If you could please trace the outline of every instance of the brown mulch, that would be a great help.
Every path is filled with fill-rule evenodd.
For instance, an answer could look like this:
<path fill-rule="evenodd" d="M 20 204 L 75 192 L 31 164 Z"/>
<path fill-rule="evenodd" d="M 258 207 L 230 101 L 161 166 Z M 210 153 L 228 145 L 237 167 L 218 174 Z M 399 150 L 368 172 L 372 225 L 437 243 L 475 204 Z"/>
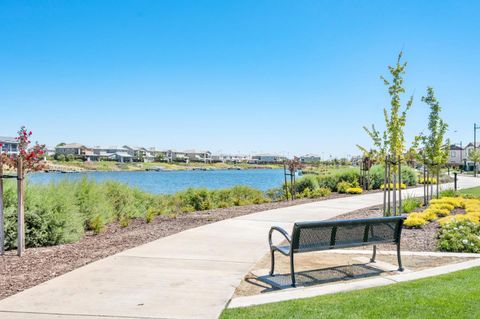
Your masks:
<path fill-rule="evenodd" d="M 432 221 L 421 228 L 403 228 L 401 236 L 401 249 L 405 251 L 437 251 L 437 233 L 440 227 L 436 221 Z M 355 211 L 335 217 L 334 219 L 354 219 L 374 217 L 382 217 L 382 205 Z M 381 248 L 388 250 L 394 250 L 397 248 L 393 245 L 381 245 Z M 453 214 L 457 213 L 457 210 L 453 212 Z M 420 211 L 422 209 L 416 209 Z"/>
<path fill-rule="evenodd" d="M 132 220 L 128 227 L 123 228 L 117 223 L 109 224 L 103 233 L 96 235 L 88 232 L 79 242 L 49 247 L 29 248 L 21 258 L 16 256 L 16 251 L 8 251 L 4 256 L 0 256 L 0 299 L 7 297 L 92 262 L 112 255 L 133 247 L 192 228 L 230 218 L 267 210 L 324 200 L 343 197 L 351 195 L 333 193 L 328 197 L 312 199 L 301 199 L 285 202 L 276 202 L 254 205 L 240 206 L 178 215 L 174 218 L 165 216 L 158 216 L 152 222 L 147 223 L 143 220 Z"/>

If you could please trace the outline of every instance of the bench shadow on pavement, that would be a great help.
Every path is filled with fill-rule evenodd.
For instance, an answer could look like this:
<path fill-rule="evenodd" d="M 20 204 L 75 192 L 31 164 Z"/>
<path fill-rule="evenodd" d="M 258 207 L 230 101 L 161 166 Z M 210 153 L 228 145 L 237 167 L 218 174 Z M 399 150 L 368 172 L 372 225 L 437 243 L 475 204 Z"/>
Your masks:
<path fill-rule="evenodd" d="M 297 283 L 297 287 L 306 287 L 325 284 L 379 276 L 387 271 L 364 264 L 355 264 L 351 265 L 345 265 L 327 268 L 296 272 L 295 276 Z M 291 278 L 290 273 L 282 273 L 272 276 L 268 275 L 258 276 L 251 276 L 245 280 L 251 284 L 265 288 L 262 293 L 276 290 L 292 288 L 291 283 Z"/>

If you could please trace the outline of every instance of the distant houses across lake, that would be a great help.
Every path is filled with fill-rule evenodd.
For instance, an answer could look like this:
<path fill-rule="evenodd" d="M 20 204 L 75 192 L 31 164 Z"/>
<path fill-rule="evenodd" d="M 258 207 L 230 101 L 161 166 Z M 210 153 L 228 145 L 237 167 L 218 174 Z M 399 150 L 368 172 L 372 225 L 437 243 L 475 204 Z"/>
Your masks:
<path fill-rule="evenodd" d="M 228 163 L 269 164 L 281 164 L 287 159 L 286 155 L 265 153 L 266 154 L 214 154 L 210 151 L 206 150 L 196 150 L 194 149 L 181 151 L 170 149 L 165 150 L 152 147 L 146 147 L 131 145 L 87 146 L 80 143 L 61 143 L 54 147 L 47 147 L 45 154 L 58 160 L 108 161 L 114 161 L 123 163 L 138 162 L 149 162 L 188 163 L 192 162 L 203 163 Z M 13 137 L 0 136 L 1 151 L 10 154 L 18 154 L 18 141 Z M 323 160 L 320 156 L 313 154 L 308 154 L 299 157 L 302 163 L 315 163 Z"/>
<path fill-rule="evenodd" d="M 145 147 L 128 145 L 118 146 L 94 146 L 90 147 L 79 143 L 63 143 L 56 146 L 54 152 L 55 159 L 79 159 L 87 161 L 114 161 L 126 163 L 131 162 L 172 162 L 187 163 L 191 162 L 206 163 L 239 163 L 264 164 L 283 163 L 287 158 L 286 156 L 275 154 L 242 155 L 226 154 L 214 154 L 207 150 L 186 150 L 182 151 L 172 150 L 162 150 L 151 147 Z"/>

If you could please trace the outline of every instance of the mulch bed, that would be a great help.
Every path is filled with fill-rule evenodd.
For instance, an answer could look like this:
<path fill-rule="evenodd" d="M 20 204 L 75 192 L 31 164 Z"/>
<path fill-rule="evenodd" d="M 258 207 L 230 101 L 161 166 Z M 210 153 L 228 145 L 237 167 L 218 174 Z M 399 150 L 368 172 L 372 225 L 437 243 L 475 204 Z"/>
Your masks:
<path fill-rule="evenodd" d="M 70 244 L 59 245 L 50 247 L 32 248 L 27 249 L 25 254 L 20 258 L 16 256 L 16 251 L 8 251 L 4 256 L 0 256 L 0 299 L 4 298 L 34 286 L 92 262 L 149 242 L 164 237 L 192 228 L 226 219 L 262 211 L 330 199 L 351 196 L 342 194 L 333 193 L 328 197 L 312 199 L 298 199 L 293 201 L 268 203 L 256 205 L 240 206 L 178 215 L 174 218 L 160 215 L 148 224 L 143 220 L 132 220 L 128 227 L 123 228 L 117 223 L 109 224 L 103 233 L 96 235 L 88 233 L 80 241 Z"/>
<path fill-rule="evenodd" d="M 432 221 L 421 228 L 403 228 L 401 238 L 401 249 L 404 251 L 437 251 L 437 233 L 440 227 L 436 221 Z M 335 217 L 334 219 L 356 219 L 374 217 L 382 217 L 382 205 L 355 211 Z M 386 250 L 395 250 L 397 246 L 391 245 L 385 245 L 385 244 L 380 247 Z M 451 214 L 455 214 L 461 212 L 458 210 L 454 210 Z M 421 208 L 416 210 L 421 211 Z"/>

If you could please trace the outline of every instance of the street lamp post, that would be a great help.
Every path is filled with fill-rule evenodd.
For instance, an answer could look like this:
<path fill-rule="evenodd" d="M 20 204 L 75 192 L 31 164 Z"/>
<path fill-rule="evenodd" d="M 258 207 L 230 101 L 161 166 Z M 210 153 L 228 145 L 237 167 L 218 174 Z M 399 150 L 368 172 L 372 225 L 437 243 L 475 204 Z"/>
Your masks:
<path fill-rule="evenodd" d="M 477 144 L 476 141 L 476 133 L 477 129 L 480 129 L 480 125 L 477 125 L 475 122 L 474 124 L 474 141 L 473 145 L 474 147 L 474 151 L 476 151 Z M 474 161 L 474 175 L 476 178 L 477 174 L 477 163 L 478 162 Z"/>

